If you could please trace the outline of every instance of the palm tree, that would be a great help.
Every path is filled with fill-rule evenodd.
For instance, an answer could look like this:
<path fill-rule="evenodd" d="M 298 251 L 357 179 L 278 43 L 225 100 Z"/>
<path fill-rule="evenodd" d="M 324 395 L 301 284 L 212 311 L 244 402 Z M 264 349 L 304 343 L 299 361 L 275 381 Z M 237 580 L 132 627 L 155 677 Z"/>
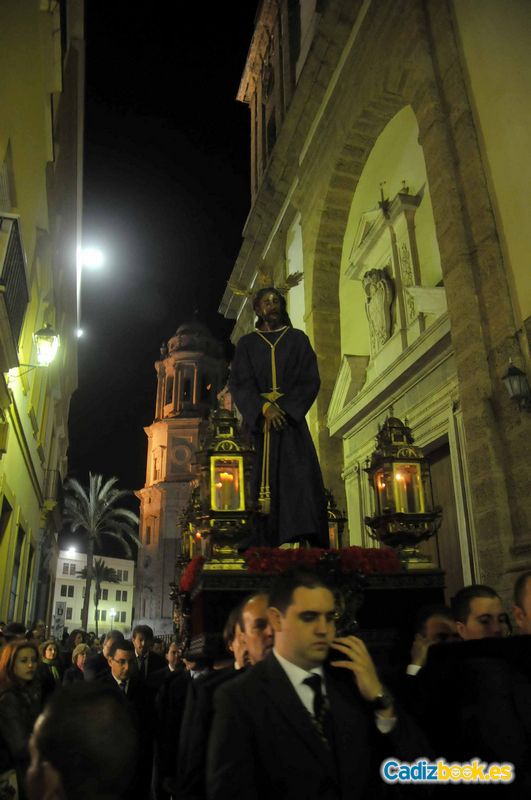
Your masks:
<path fill-rule="evenodd" d="M 102 475 L 89 473 L 89 484 L 88 491 L 75 479 L 69 478 L 65 484 L 65 518 L 70 524 L 72 532 L 81 531 L 86 535 L 86 547 L 87 559 L 85 593 L 82 615 L 82 627 L 87 631 L 91 584 L 94 573 L 93 559 L 95 547 L 102 548 L 102 536 L 107 536 L 120 542 L 127 557 L 131 557 L 132 552 L 127 538 L 142 546 L 136 532 L 139 520 L 135 513 L 125 508 L 117 506 L 117 502 L 130 495 L 128 491 L 114 488 L 118 480 L 115 476 L 103 483 Z"/>
<path fill-rule="evenodd" d="M 93 566 L 93 577 L 95 585 L 94 599 L 95 607 L 95 619 L 96 637 L 99 633 L 98 628 L 98 608 L 102 593 L 101 584 L 104 582 L 115 584 L 121 582 L 115 569 L 106 565 L 103 559 L 95 559 Z M 87 579 L 87 567 L 84 567 L 81 571 L 77 573 L 81 578 Z"/>

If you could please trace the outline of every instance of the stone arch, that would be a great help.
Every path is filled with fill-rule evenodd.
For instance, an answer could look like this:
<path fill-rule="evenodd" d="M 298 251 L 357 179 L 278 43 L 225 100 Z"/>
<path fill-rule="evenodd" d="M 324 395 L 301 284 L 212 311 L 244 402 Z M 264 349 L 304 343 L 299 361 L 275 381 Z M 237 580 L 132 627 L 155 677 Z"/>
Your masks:
<path fill-rule="evenodd" d="M 497 382 L 507 358 L 515 322 L 473 120 L 460 65 L 449 7 L 444 3 L 408 4 L 406 17 L 403 3 L 395 3 L 385 24 L 376 25 L 374 35 L 368 27 L 355 54 L 347 60 L 341 82 L 321 122 L 323 134 L 315 146 L 312 160 L 320 165 L 322 193 L 313 215 L 311 323 L 308 327 L 320 359 L 323 386 L 317 402 L 319 448 L 326 479 L 327 463 L 337 473 L 339 442 L 331 443 L 326 426 L 326 414 L 340 361 L 339 320 L 339 277 L 344 233 L 354 192 L 368 154 L 385 126 L 400 109 L 409 104 L 415 113 L 425 160 L 446 291 L 465 428 L 469 445 L 470 486 L 475 505 L 475 528 L 488 530 L 489 543 L 482 554 L 480 579 L 496 582 L 508 556 L 508 546 L 519 527 L 508 497 L 518 482 L 516 466 L 507 462 L 508 408 Z M 374 4 L 365 24 L 374 23 L 378 4 Z M 496 308 L 489 306 L 489 296 L 498 298 Z M 356 91 L 355 102 L 347 102 L 354 86 Z M 494 481 L 497 492 L 490 491 Z"/>

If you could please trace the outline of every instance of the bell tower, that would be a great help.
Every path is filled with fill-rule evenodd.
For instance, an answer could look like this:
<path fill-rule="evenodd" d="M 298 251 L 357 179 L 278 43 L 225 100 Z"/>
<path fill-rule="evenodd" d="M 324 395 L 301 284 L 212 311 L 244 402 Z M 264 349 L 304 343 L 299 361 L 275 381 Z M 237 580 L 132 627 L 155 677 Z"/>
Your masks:
<path fill-rule="evenodd" d="M 161 357 L 155 364 L 157 383 L 155 418 L 152 424 L 145 429 L 148 441 L 145 486 L 136 493 L 140 500 L 140 520 L 139 533 L 143 546 L 138 555 L 135 597 L 135 624 L 142 623 L 151 625 L 157 633 L 172 632 L 172 604 L 169 598 L 169 584 L 174 578 L 174 568 L 178 550 L 178 523 L 199 473 L 196 460 L 200 427 L 216 404 L 218 394 L 225 384 L 227 369 L 222 344 L 214 339 L 205 325 L 196 320 L 180 325 L 172 338 L 161 346 Z"/>

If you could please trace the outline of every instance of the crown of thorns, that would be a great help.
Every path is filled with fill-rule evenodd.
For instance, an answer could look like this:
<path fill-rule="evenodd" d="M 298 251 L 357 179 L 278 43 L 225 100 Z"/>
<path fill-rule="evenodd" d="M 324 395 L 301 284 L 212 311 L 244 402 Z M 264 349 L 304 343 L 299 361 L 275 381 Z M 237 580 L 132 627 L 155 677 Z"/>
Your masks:
<path fill-rule="evenodd" d="M 296 272 L 288 275 L 283 283 L 279 284 L 275 284 L 270 273 L 260 269 L 255 284 L 251 289 L 237 282 L 228 282 L 228 289 L 235 295 L 249 298 L 253 298 L 261 289 L 268 288 L 274 289 L 282 295 L 286 295 L 290 290 L 298 285 L 303 278 L 303 272 Z"/>

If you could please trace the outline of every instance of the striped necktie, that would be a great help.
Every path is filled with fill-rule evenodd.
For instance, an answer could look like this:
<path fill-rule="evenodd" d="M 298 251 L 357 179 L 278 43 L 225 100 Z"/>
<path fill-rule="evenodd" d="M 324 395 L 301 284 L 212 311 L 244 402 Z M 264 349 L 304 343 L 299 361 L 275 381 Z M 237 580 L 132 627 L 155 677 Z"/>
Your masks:
<path fill-rule="evenodd" d="M 319 674 L 314 673 L 302 682 L 311 688 L 314 694 L 313 703 L 313 721 L 316 727 L 320 737 L 327 745 L 331 745 L 332 739 L 332 722 L 327 701 L 322 690 L 322 680 Z"/>

